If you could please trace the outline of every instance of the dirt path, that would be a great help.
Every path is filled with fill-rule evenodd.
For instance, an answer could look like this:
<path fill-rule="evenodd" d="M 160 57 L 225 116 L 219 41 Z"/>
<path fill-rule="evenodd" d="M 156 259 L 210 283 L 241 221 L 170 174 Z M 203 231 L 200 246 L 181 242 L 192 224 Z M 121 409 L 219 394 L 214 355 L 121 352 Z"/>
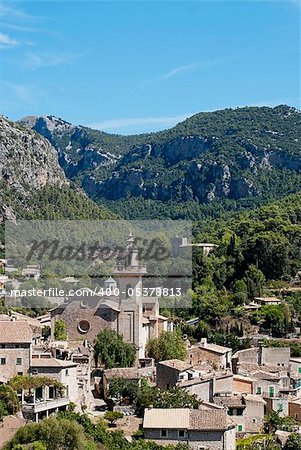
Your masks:
<path fill-rule="evenodd" d="M 25 425 L 25 420 L 20 418 L 21 417 L 13 416 L 6 416 L 8 417 L 4 417 L 4 419 L 2 423 L 0 423 L 0 449 L 2 449 L 5 443 L 9 441 L 14 435 L 17 430 L 21 427 Z"/>

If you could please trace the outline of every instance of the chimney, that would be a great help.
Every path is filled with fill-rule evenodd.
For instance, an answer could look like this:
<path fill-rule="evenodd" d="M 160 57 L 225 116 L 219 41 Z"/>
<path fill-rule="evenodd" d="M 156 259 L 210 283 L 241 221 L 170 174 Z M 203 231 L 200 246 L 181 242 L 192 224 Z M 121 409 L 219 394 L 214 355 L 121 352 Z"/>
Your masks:
<path fill-rule="evenodd" d="M 201 347 L 205 348 L 207 345 L 207 338 L 201 338 L 200 344 L 200 348 Z"/>

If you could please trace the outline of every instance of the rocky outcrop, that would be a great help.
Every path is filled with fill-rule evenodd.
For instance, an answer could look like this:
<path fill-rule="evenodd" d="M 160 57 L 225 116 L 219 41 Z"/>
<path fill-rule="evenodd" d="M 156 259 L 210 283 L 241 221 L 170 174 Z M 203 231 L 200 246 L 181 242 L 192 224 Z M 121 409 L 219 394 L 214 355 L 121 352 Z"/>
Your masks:
<path fill-rule="evenodd" d="M 15 208 L 16 204 L 25 209 L 30 207 L 30 197 L 32 192 L 49 186 L 54 186 L 61 187 L 68 184 L 68 182 L 61 167 L 59 166 L 57 152 L 47 140 L 35 132 L 30 131 L 0 116 L 0 181 L 1 185 L 0 196 L 0 221 L 4 219 L 11 220 L 15 220 Z"/>
<path fill-rule="evenodd" d="M 0 116 L 0 177 L 11 187 L 26 195 L 28 188 L 39 189 L 47 185 L 61 185 L 67 183 L 64 173 L 59 165 L 57 153 L 48 140 L 45 139 L 36 133 L 28 130 L 13 123 Z"/>

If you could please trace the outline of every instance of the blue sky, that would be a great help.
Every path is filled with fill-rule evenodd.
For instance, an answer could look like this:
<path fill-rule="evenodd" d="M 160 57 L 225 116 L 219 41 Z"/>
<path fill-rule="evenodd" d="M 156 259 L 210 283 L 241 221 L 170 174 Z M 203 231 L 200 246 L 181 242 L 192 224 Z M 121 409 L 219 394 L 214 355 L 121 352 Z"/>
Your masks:
<path fill-rule="evenodd" d="M 168 128 L 193 113 L 246 105 L 274 105 L 284 103 L 300 108 L 300 4 L 299 0 L 271 1 L 141 1 L 36 1 L 2 2 L 0 6 L 0 67 L 1 89 L 0 93 L 1 113 L 14 120 L 27 115 L 55 115 L 73 123 L 87 125 L 113 133 L 129 134 Z"/>

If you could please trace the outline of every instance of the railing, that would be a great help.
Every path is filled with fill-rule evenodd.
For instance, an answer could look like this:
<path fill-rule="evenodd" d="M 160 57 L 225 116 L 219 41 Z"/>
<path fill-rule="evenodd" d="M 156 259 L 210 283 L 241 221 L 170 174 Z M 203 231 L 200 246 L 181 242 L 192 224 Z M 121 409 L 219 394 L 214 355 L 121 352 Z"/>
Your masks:
<path fill-rule="evenodd" d="M 33 412 L 35 413 L 48 410 L 50 409 L 54 409 L 62 406 L 66 406 L 68 405 L 70 401 L 68 397 L 64 397 L 60 398 L 54 399 L 49 399 L 49 400 L 32 403 L 24 403 L 22 406 L 22 410 L 26 412 L 27 411 Z"/>

